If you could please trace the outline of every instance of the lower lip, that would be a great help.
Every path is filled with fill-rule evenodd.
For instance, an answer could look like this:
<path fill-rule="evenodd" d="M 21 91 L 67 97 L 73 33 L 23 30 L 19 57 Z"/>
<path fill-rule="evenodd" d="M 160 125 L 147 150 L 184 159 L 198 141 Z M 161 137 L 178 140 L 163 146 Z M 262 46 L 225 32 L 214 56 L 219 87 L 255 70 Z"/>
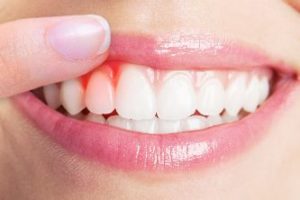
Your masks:
<path fill-rule="evenodd" d="M 271 119 L 278 115 L 284 108 L 290 93 L 296 85 L 295 81 L 287 80 L 282 80 L 277 89 L 261 108 L 254 113 L 237 122 L 218 126 L 199 131 L 176 133 L 178 134 L 160 134 L 154 135 L 132 132 L 104 125 L 73 119 L 65 116 L 49 108 L 39 100 L 30 92 L 19 95 L 13 98 L 15 103 L 44 133 L 66 149 L 89 159 L 95 160 L 107 166 L 124 170 L 135 170 L 160 171 L 177 170 L 206 167 L 216 164 L 219 161 L 229 158 L 242 152 L 254 144 L 258 143 L 262 137 L 267 134 L 267 130 L 271 125 Z"/>

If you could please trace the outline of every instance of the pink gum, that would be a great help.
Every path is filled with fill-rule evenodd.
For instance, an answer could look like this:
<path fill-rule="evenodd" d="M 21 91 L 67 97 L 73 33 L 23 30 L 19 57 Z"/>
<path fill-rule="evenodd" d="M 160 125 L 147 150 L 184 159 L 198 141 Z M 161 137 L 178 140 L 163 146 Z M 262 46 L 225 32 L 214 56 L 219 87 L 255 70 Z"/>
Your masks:
<path fill-rule="evenodd" d="M 205 72 L 214 71 L 214 72 L 218 78 L 222 81 L 225 87 L 228 85 L 228 81 L 235 77 L 235 76 L 239 74 L 239 72 L 244 72 L 248 73 L 248 82 L 250 80 L 250 76 L 249 75 L 254 74 L 258 75 L 259 78 L 263 77 L 267 77 L 270 81 L 273 75 L 273 71 L 271 69 L 265 68 L 266 69 L 259 68 L 255 68 L 251 70 L 247 70 L 239 71 L 235 69 L 227 69 L 229 70 L 222 69 L 200 70 L 197 71 L 201 72 L 201 71 Z M 130 64 L 128 63 L 117 61 L 109 61 L 98 67 L 92 71 L 80 77 L 83 87 L 86 89 L 90 78 L 93 72 L 96 71 L 100 70 L 108 75 L 112 80 L 114 87 L 118 86 L 117 85 L 121 70 L 121 65 L 126 64 Z M 161 74 L 163 75 L 170 70 L 164 70 L 154 69 L 152 70 L 158 71 L 162 71 L 159 76 L 156 76 L 154 80 L 159 79 L 158 77 L 162 77 Z M 209 74 L 203 74 L 202 78 L 204 79 L 209 78 Z M 203 80 L 199 81 L 201 82 L 195 82 L 196 86 L 199 86 L 199 83 L 203 82 Z M 194 70 L 192 71 L 196 71 L 198 70 Z"/>

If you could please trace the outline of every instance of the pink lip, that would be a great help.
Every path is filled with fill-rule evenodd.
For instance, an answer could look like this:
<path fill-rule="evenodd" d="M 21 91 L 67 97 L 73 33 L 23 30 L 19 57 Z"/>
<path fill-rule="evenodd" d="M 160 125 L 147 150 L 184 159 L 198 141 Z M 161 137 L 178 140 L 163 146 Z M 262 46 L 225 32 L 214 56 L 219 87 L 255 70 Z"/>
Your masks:
<path fill-rule="evenodd" d="M 270 67 L 288 74 L 294 73 L 292 69 L 280 60 L 271 59 L 261 51 L 249 47 L 243 44 L 236 43 L 232 41 L 217 38 L 210 34 L 194 35 L 175 35 L 158 37 L 114 34 L 112 42 L 110 54 L 108 59 L 113 60 L 128 61 L 126 62 L 150 66 L 154 68 L 165 69 L 209 69 L 213 68 L 220 69 L 233 69 L 244 70 L 251 69 L 254 67 Z"/>
<path fill-rule="evenodd" d="M 267 133 L 266 129 L 271 125 L 270 123 L 277 113 L 281 111 L 287 101 L 289 94 L 296 85 L 291 79 L 285 79 L 280 81 L 275 91 L 265 104 L 254 113 L 235 123 L 210 128 L 205 130 L 172 134 L 151 135 L 127 131 L 99 124 L 72 119 L 50 109 L 30 93 L 21 94 L 15 97 L 14 101 L 25 114 L 47 135 L 66 149 L 85 157 L 96 160 L 108 166 L 125 170 L 177 170 L 189 168 L 208 166 L 224 159 L 242 152 L 250 146 L 258 142 L 261 137 Z M 274 66 L 267 57 L 252 50 L 235 46 L 229 42 L 223 43 L 219 40 L 198 37 L 198 41 L 206 46 L 189 46 L 197 39 L 193 35 L 188 43 L 188 36 L 184 37 L 187 42 L 178 42 L 176 46 L 173 39 L 157 39 L 132 36 L 114 35 L 110 59 L 118 60 L 162 68 L 166 66 L 173 67 L 208 68 L 232 67 L 242 69 L 253 66 Z M 292 71 L 281 65 L 275 65 L 283 71 Z"/>

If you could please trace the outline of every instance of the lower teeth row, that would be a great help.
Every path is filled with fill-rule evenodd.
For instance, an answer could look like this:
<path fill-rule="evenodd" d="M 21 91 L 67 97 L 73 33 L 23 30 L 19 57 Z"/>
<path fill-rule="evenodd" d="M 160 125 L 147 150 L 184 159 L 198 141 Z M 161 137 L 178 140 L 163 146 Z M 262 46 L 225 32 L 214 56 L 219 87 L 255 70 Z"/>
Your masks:
<path fill-rule="evenodd" d="M 105 118 L 104 116 L 90 113 L 86 115 L 80 114 L 75 116 L 76 119 L 84 120 L 89 121 L 95 123 L 106 124 L 115 127 L 128 130 L 145 133 L 151 133 L 151 134 L 155 133 L 159 134 L 160 133 L 175 133 L 185 131 L 201 130 L 207 128 L 214 126 L 232 122 L 237 121 L 242 118 L 242 113 L 238 116 L 231 116 L 226 113 L 216 116 L 207 116 L 207 117 L 200 115 L 196 114 L 189 117 L 185 119 L 179 120 L 163 120 L 156 117 L 152 119 L 148 120 L 132 120 L 121 117 L 117 115 L 113 115 L 109 117 Z"/>

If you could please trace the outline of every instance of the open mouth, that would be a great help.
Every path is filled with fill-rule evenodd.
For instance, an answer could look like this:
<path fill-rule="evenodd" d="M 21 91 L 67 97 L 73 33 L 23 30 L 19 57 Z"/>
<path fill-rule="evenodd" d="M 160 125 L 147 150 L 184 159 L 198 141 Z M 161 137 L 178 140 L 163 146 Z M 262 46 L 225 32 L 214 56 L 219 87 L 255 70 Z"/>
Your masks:
<path fill-rule="evenodd" d="M 43 87 L 44 96 L 43 97 L 48 105 L 53 108 L 66 115 L 80 119 L 108 125 L 128 130 L 154 134 L 163 133 L 173 133 L 187 131 L 198 130 L 229 122 L 237 121 L 251 113 L 255 112 L 258 107 L 265 101 L 269 94 L 272 83 L 272 74 L 271 70 L 258 70 L 247 71 L 225 70 L 155 70 L 150 67 L 126 63 L 106 63 L 97 69 L 89 74 L 83 77 Z"/>
<path fill-rule="evenodd" d="M 16 102 L 21 108 L 35 123 L 45 133 L 67 149 L 111 166 L 124 169 L 140 169 L 155 170 L 180 169 L 188 167 L 208 165 L 226 157 L 240 152 L 267 132 L 268 122 L 283 106 L 295 82 L 294 75 L 290 69 L 278 62 L 272 62 L 265 56 L 252 50 L 218 40 L 210 37 L 194 36 L 166 39 L 161 38 L 157 39 L 133 36 L 115 35 L 113 39 L 113 43 L 109 60 L 84 76 L 50 85 L 16 97 Z"/>

